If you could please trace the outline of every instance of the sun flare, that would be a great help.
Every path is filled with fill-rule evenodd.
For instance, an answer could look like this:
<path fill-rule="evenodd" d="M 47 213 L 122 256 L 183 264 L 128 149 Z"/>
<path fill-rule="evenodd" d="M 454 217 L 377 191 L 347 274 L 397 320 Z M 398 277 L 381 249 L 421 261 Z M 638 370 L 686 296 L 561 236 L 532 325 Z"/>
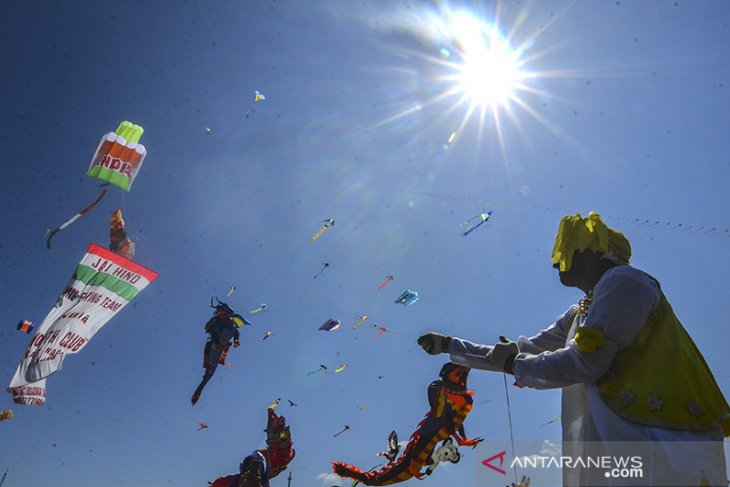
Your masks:
<path fill-rule="evenodd" d="M 472 106 L 489 107 L 493 109 L 508 102 L 525 78 L 525 74 L 521 70 L 520 53 L 512 48 L 507 40 L 503 38 L 498 29 L 464 13 L 453 20 L 451 28 L 455 34 L 455 39 L 461 59 L 454 62 L 453 66 L 455 73 L 451 77 L 457 84 L 456 91 L 460 92 Z"/>

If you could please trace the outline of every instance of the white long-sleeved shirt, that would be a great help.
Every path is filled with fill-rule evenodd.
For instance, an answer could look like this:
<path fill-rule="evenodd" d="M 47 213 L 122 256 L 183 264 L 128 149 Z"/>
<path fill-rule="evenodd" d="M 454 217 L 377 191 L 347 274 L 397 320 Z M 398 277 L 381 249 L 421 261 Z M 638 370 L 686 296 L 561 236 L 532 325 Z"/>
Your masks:
<path fill-rule="evenodd" d="M 650 427 L 628 421 L 616 415 L 602 400 L 595 382 L 608 371 L 618 350 L 630 344 L 641 331 L 660 301 L 661 293 L 657 282 L 644 272 L 628 266 L 620 266 L 608 270 L 595 286 L 592 304 L 587 316 L 576 316 L 578 305 L 571 306 L 548 327 L 532 337 L 521 336 L 518 340 L 519 352 L 514 362 L 514 373 L 518 384 L 537 389 L 563 388 L 561 417 L 564 442 L 598 442 L 649 441 L 658 442 L 664 452 L 683 473 L 671 472 L 672 479 L 682 483 L 677 485 L 699 485 L 701 477 L 713 485 L 727 485 L 726 471 L 721 432 L 697 433 Z M 497 370 L 484 358 L 492 346 L 476 344 L 459 338 L 452 338 L 448 350 L 454 363 L 478 369 Z M 592 353 L 580 353 L 573 338 L 579 325 L 599 329 L 604 335 L 604 345 Z M 563 472 L 566 485 L 586 485 L 585 471 Z M 686 442 L 713 441 L 713 446 L 700 452 L 688 449 Z M 571 443 L 571 451 L 564 450 L 564 454 L 581 455 L 580 443 Z M 650 472 L 660 476 L 663 472 Z"/>

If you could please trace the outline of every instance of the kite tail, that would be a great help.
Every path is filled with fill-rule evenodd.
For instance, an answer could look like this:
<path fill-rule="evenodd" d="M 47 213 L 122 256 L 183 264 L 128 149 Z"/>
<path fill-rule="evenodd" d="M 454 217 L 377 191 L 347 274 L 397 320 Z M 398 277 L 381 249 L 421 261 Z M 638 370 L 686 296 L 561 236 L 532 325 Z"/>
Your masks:
<path fill-rule="evenodd" d="M 326 227 L 322 227 L 320 230 L 311 237 L 310 242 L 315 241 L 318 237 L 322 235 L 326 229 Z"/>
<path fill-rule="evenodd" d="M 355 466 L 351 465 L 341 462 L 332 462 L 334 473 L 342 477 L 352 478 L 368 485 L 367 482 L 370 474 L 361 470 Z"/>
<path fill-rule="evenodd" d="M 388 485 L 401 482 L 414 477 L 419 478 L 423 476 L 417 471 L 411 471 L 411 454 L 400 458 L 398 462 L 389 464 L 380 470 L 373 472 L 365 472 L 354 466 L 339 462 L 333 462 L 333 470 L 337 475 L 354 479 L 368 486 L 379 486 Z"/>

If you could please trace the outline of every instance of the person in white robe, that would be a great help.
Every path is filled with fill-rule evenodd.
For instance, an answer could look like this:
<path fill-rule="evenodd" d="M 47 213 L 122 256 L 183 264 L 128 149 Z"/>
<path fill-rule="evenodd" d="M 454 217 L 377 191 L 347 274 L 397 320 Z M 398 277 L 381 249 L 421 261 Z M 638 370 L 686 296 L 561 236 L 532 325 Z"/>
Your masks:
<path fill-rule="evenodd" d="M 645 485 L 664 486 L 728 486 L 723 438 L 730 435 L 730 408 L 698 349 L 674 314 L 656 279 L 628 264 L 632 249 L 624 235 L 606 226 L 595 212 L 587 217 L 567 216 L 562 219 L 551 258 L 564 286 L 580 288 L 586 295 L 577 303 L 571 306 L 549 326 L 532 337 L 520 336 L 516 343 L 502 336 L 496 345 L 484 345 L 432 332 L 419 338 L 418 343 L 430 354 L 449 353 L 453 362 L 473 368 L 514 374 L 517 385 L 536 389 L 562 388 L 562 411 L 563 455 L 571 457 L 626 454 L 624 442 L 638 442 L 642 456 L 642 479 L 608 479 L 603 470 L 592 468 L 563 468 L 563 483 L 567 486 Z"/>

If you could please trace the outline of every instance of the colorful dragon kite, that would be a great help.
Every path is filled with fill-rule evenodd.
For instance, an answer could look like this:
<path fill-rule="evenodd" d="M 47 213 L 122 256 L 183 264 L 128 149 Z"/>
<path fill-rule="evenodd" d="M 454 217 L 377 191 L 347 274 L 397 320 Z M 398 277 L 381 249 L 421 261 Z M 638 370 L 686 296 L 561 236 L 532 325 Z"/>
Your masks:
<path fill-rule="evenodd" d="M 446 363 L 440 371 L 440 379 L 431 383 L 428 388 L 428 397 L 431 408 L 412 435 L 402 455 L 378 471 L 365 472 L 354 466 L 339 462 L 333 462 L 334 473 L 340 476 L 352 478 L 366 485 L 377 486 L 394 484 L 415 477 L 421 479 L 425 474 L 420 471 L 433 463 L 432 455 L 438 443 L 452 436 L 460 446 L 475 446 L 482 442 L 482 438 L 468 439 L 465 434 L 463 423 L 472 408 L 474 392 L 466 389 L 469 368 L 451 363 Z"/>
<path fill-rule="evenodd" d="M 207 484 L 213 487 L 266 487 L 270 485 L 270 480 L 285 470 L 290 462 L 294 459 L 296 453 L 292 446 L 293 444 L 290 429 L 286 422 L 284 416 L 278 416 L 273 409 L 268 409 L 268 418 L 266 432 L 267 437 L 266 442 L 267 448 L 256 450 L 244 458 L 239 468 L 240 473 L 219 478 Z"/>

